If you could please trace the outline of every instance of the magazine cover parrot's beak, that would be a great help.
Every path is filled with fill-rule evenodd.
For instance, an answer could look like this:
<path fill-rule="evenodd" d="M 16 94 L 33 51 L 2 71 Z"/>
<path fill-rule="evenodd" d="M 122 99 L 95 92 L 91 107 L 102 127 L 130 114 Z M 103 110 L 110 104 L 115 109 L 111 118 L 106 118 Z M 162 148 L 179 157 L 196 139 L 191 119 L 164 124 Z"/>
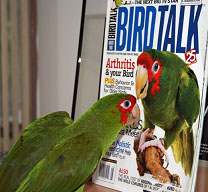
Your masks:
<path fill-rule="evenodd" d="M 147 68 L 145 68 L 141 65 L 139 65 L 137 69 L 136 78 L 136 95 L 138 99 L 144 99 L 146 97 L 148 88 L 148 73 L 146 69 Z"/>

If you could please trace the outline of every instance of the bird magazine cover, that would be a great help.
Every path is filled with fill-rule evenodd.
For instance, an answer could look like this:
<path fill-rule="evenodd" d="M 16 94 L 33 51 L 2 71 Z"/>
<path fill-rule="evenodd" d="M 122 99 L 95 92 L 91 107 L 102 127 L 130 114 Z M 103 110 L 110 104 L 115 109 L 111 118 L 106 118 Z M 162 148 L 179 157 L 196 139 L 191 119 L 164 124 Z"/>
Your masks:
<path fill-rule="evenodd" d="M 137 98 L 137 102 L 140 109 L 140 119 L 136 125 L 123 128 L 95 171 L 93 178 L 94 183 L 120 191 L 129 192 L 149 191 L 178 192 L 185 192 L 194 191 L 195 187 L 205 109 L 208 65 L 207 59 L 208 53 L 207 49 L 208 43 L 208 2 L 203 0 L 107 0 L 107 8 L 101 76 L 99 98 L 114 93 L 125 93 L 132 94 Z"/>

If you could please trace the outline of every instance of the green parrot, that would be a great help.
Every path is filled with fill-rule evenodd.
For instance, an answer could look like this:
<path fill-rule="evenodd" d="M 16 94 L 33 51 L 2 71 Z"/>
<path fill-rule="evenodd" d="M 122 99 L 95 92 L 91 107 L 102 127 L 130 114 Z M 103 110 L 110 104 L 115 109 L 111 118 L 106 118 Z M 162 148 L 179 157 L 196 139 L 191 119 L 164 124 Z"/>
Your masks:
<path fill-rule="evenodd" d="M 59 138 L 65 138 L 61 136 L 63 128 L 71 124 L 72 122 L 67 112 L 60 111 L 58 112 L 52 113 L 41 117 L 33 122 L 28 126 L 25 129 L 21 136 L 15 144 L 11 149 L 7 155 L 0 169 L 0 191 L 11 192 L 15 191 L 18 187 L 35 165 L 57 144 Z M 56 137 L 58 133 L 61 137 Z"/>
<path fill-rule="evenodd" d="M 130 125 L 138 123 L 139 119 L 139 108 L 136 103 L 136 99 L 134 96 L 126 94 L 112 94 L 107 96 L 106 96 L 99 100 L 85 113 L 77 120 L 63 129 L 62 132 L 55 135 L 58 141 L 56 145 L 51 149 L 49 153 L 42 158 L 34 167 L 20 185 L 16 191 L 19 192 L 23 191 L 26 192 L 51 192 L 55 191 L 62 192 L 67 192 L 74 191 L 79 192 L 83 191 L 85 182 L 88 180 L 94 171 L 98 163 L 116 138 L 118 134 L 125 125 Z M 38 146 L 42 148 L 42 145 Z"/>
<path fill-rule="evenodd" d="M 143 151 L 147 146 L 158 146 L 165 154 L 167 164 L 169 161 L 166 150 L 171 146 L 175 160 L 178 164 L 180 161 L 186 175 L 191 175 L 194 151 L 194 142 L 192 126 L 198 117 L 200 105 L 200 96 L 197 78 L 191 68 L 187 66 L 183 60 L 173 53 L 166 51 L 160 51 L 151 49 L 145 51 L 139 55 L 137 61 L 136 84 L 136 94 L 138 99 L 141 99 L 144 112 L 144 129 L 140 139 L 139 150 Z M 149 141 L 145 142 L 147 137 L 154 139 L 153 132 L 156 125 L 165 131 L 165 135 L 163 139 Z"/>

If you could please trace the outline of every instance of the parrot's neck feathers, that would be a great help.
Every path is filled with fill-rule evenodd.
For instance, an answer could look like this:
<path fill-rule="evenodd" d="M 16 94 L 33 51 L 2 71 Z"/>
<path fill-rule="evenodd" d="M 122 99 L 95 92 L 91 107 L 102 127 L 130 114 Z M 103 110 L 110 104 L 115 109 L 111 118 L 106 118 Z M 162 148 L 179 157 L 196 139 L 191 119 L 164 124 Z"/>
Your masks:
<path fill-rule="evenodd" d="M 64 140 L 71 139 L 73 134 L 73 136 L 75 136 L 83 134 L 85 134 L 94 141 L 97 141 L 98 145 L 99 145 L 103 148 L 109 148 L 112 143 L 116 138 L 123 126 L 123 123 L 120 122 L 121 117 L 120 116 L 116 118 L 111 115 L 111 114 L 106 117 L 103 117 L 102 113 L 101 113 L 94 110 L 86 113 L 80 118 L 70 125 L 64 128 L 65 130 L 57 138 L 62 141 Z M 115 112 L 118 113 L 118 111 Z"/>
<path fill-rule="evenodd" d="M 126 123 L 134 106 L 136 102 L 136 98 L 134 96 L 123 94 L 116 94 L 107 96 L 103 98 L 98 101 L 85 113 L 78 119 L 73 123 L 65 128 L 65 131 L 58 137 L 62 137 L 64 139 L 69 139 L 80 134 L 84 134 L 94 141 L 95 141 L 101 146 L 105 148 L 106 146 L 109 147 L 113 142 Z"/>

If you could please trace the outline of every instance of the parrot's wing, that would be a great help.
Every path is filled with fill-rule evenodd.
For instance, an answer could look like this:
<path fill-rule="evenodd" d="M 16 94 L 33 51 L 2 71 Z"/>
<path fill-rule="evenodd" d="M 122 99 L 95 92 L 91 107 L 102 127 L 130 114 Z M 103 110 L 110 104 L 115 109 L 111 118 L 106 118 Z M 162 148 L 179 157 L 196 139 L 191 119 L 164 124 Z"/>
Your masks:
<path fill-rule="evenodd" d="M 83 186 L 83 185 L 92 174 L 101 158 L 102 154 L 101 149 L 96 141 L 92 140 L 90 136 L 85 134 L 81 134 L 67 141 L 57 145 L 44 159 L 37 164 L 35 168 L 31 171 L 26 179 L 25 179 L 16 192 L 21 192 L 54 191 L 75 191 Z"/>
<path fill-rule="evenodd" d="M 182 127 L 180 124 L 180 129 L 179 133 L 176 137 L 176 138 L 171 147 L 172 147 L 173 152 L 176 162 L 181 162 L 181 163 L 186 175 L 190 175 L 191 173 L 193 160 L 194 150 L 194 140 L 193 135 L 192 126 L 196 119 L 199 113 L 200 101 L 199 90 L 197 80 L 195 75 L 193 71 L 189 68 L 188 69 L 188 70 L 182 72 L 182 76 L 181 81 L 179 87 L 176 105 L 180 115 L 180 122 L 184 121 L 184 123 L 182 123 Z M 177 130 L 177 124 L 176 122 L 174 129 Z"/>
<path fill-rule="evenodd" d="M 13 191 L 18 188 L 19 185 L 36 164 L 48 153 L 55 144 L 54 142 L 56 135 L 57 130 L 59 130 L 71 124 L 72 120 L 69 118 L 69 114 L 66 112 L 60 111 L 58 112 L 52 113 L 41 117 L 33 122 L 25 128 L 25 130 L 19 139 L 9 152 L 7 156 L 2 165 L 0 172 L 0 191 L 6 191 L 8 192 Z"/>
<path fill-rule="evenodd" d="M 183 129 L 176 138 L 171 146 L 175 160 L 177 163 L 181 162 L 181 164 L 184 170 L 186 176 L 187 175 L 191 175 L 192 166 L 193 162 L 194 150 L 194 144 L 193 131 L 191 131 L 188 129 Z"/>
<path fill-rule="evenodd" d="M 190 128 L 192 128 L 192 126 L 198 116 L 200 107 L 200 98 L 199 89 L 196 77 L 193 71 L 188 67 L 187 66 L 187 71 L 183 70 L 182 72 L 182 76 L 179 87 L 178 92 L 176 103 L 179 113 L 186 121 Z"/>

